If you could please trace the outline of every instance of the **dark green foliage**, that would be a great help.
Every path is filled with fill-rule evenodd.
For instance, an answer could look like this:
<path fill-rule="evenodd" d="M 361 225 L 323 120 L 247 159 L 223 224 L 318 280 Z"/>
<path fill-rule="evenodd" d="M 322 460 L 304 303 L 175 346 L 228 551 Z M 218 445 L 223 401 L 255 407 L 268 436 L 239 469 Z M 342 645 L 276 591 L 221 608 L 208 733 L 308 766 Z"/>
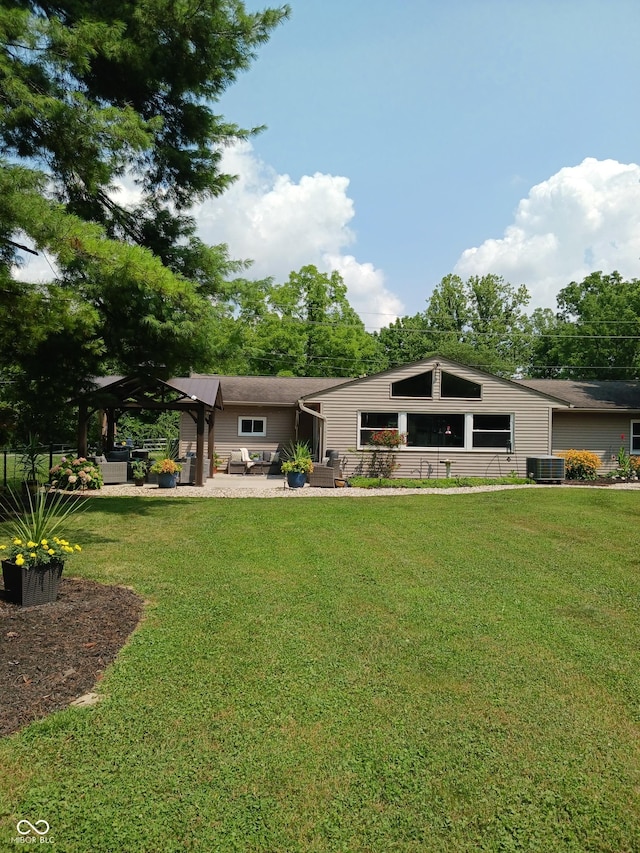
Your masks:
<path fill-rule="evenodd" d="M 0 206 L 0 376 L 12 380 L 11 399 L 20 403 L 21 417 L 42 419 L 41 433 L 61 430 L 59 412 L 65 400 L 79 391 L 91 375 L 158 366 L 175 373 L 208 367 L 214 354 L 233 342 L 218 334 L 218 322 L 228 314 L 226 278 L 244 266 L 230 261 L 225 246 L 207 247 L 195 236 L 194 220 L 183 211 L 196 201 L 221 193 L 233 178 L 219 171 L 221 147 L 250 133 L 215 114 L 215 102 L 241 71 L 247 68 L 273 28 L 289 14 L 287 6 L 249 14 L 240 0 L 185 0 L 179 4 L 162 0 L 71 1 L 0 3 Z M 46 255 L 58 272 L 51 284 L 27 283 L 14 277 L 13 266 L 19 259 L 15 238 Z M 142 194 L 140 202 L 130 207 L 117 202 L 113 185 L 122 179 L 135 180 Z"/>
<path fill-rule="evenodd" d="M 640 328 L 640 279 L 624 280 L 618 272 L 607 274 L 595 271 L 580 283 L 573 282 L 559 292 L 557 299 L 559 313 L 554 317 L 550 311 L 536 313 L 534 323 L 538 335 L 534 345 L 532 375 L 580 380 L 637 379 L 640 375 L 640 340 L 637 333 Z"/>
<path fill-rule="evenodd" d="M 400 319 L 377 335 L 386 363 L 389 367 L 421 359 L 435 353 L 502 375 L 510 376 L 529 361 L 530 325 L 524 310 L 529 301 L 529 294 L 524 286 L 515 288 L 497 275 L 473 276 L 464 283 L 458 275 L 447 275 L 433 291 L 425 311 L 412 317 Z"/>
<path fill-rule="evenodd" d="M 278 286 L 269 280 L 258 282 L 244 282 L 239 294 L 241 309 L 236 330 L 243 356 L 241 373 L 310 376 L 354 376 L 375 371 L 378 364 L 376 340 L 365 331 L 364 324 L 348 301 L 346 287 L 339 272 L 320 273 L 315 266 L 308 265 L 290 274 L 288 281 Z"/>

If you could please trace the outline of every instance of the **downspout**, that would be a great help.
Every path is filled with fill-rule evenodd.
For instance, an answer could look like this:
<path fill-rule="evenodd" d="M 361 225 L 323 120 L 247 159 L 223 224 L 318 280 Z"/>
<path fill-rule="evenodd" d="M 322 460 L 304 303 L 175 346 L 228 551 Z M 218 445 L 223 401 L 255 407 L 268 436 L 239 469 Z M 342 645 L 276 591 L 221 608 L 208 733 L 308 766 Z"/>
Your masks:
<path fill-rule="evenodd" d="M 319 412 L 306 407 L 300 398 L 297 403 L 300 411 L 307 413 L 314 417 L 319 419 L 322 423 L 321 434 L 321 439 L 319 443 L 318 454 L 318 461 L 322 461 L 324 454 L 324 443 L 325 435 L 324 424 L 326 421 L 326 416 L 325 416 Z"/>

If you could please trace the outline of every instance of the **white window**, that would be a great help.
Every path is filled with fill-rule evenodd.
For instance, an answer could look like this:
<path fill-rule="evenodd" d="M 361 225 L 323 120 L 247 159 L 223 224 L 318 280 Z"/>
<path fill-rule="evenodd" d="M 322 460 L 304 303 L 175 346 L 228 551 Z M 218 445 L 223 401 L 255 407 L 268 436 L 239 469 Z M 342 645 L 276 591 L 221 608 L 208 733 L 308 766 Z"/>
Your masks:
<path fill-rule="evenodd" d="M 458 413 L 449 414 L 407 413 L 406 417 L 407 431 L 407 447 L 444 448 L 464 448 L 465 440 L 465 415 Z"/>
<path fill-rule="evenodd" d="M 490 451 L 499 450 L 509 452 L 513 449 L 513 414 L 485 414 L 469 412 L 463 413 L 447 412 L 415 413 L 403 411 L 393 413 L 361 412 L 359 417 L 358 446 L 363 448 L 369 445 L 371 437 L 378 431 L 389 430 L 406 434 L 407 438 L 406 445 L 408 449 L 467 450 Z M 640 421 L 635 422 L 637 452 L 640 453 Z"/>
<path fill-rule="evenodd" d="M 512 420 L 511 415 L 473 414 L 472 444 L 473 448 L 491 448 L 507 450 L 512 450 Z"/>
<path fill-rule="evenodd" d="M 238 417 L 238 436 L 243 437 L 262 437 L 266 436 L 266 431 L 267 425 L 266 418 L 262 417 Z"/>
<path fill-rule="evenodd" d="M 631 445 L 630 452 L 635 455 L 640 453 L 640 421 L 631 421 Z"/>
<path fill-rule="evenodd" d="M 363 447 L 369 444 L 372 436 L 378 432 L 387 430 L 398 431 L 398 413 L 360 412 L 359 437 L 359 447 Z"/>

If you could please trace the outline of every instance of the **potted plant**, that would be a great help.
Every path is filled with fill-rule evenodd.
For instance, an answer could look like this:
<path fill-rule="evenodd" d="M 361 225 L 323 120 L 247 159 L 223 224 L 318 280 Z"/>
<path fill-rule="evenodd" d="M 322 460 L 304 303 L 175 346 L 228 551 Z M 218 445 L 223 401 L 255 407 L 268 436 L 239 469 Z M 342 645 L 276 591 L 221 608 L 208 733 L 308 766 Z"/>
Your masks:
<path fill-rule="evenodd" d="M 135 485 L 141 487 L 144 485 L 147 473 L 147 462 L 141 459 L 137 459 L 132 461 L 131 465 L 132 477 Z"/>
<path fill-rule="evenodd" d="M 65 538 L 63 529 L 70 516 L 84 503 L 79 497 L 72 501 L 61 492 L 47 494 L 40 490 L 35 496 L 28 495 L 28 503 L 15 519 L 4 530 L 4 539 L 0 540 L 0 550 L 5 594 L 10 601 L 26 607 L 53 602 L 57 597 L 60 578 L 67 558 L 82 549 L 78 544 L 72 544 Z"/>
<path fill-rule="evenodd" d="M 98 466 L 83 457 L 72 459 L 63 456 L 60 462 L 49 470 L 49 474 L 52 488 L 69 491 L 89 489 L 95 490 L 101 488 L 103 484 L 102 472 Z"/>
<path fill-rule="evenodd" d="M 218 472 L 218 469 L 223 462 L 223 458 L 214 451 L 213 458 L 213 470 L 214 474 Z"/>
<path fill-rule="evenodd" d="M 313 472 L 313 463 L 310 450 L 307 444 L 299 442 L 291 445 L 284 452 L 286 458 L 281 467 L 282 472 L 286 474 L 287 478 L 287 482 L 290 488 L 302 488 L 306 482 L 307 474 Z"/>
<path fill-rule="evenodd" d="M 177 484 L 177 475 L 182 469 L 181 464 L 170 458 L 165 457 L 153 463 L 150 469 L 150 472 L 157 475 L 159 488 L 174 488 Z"/>

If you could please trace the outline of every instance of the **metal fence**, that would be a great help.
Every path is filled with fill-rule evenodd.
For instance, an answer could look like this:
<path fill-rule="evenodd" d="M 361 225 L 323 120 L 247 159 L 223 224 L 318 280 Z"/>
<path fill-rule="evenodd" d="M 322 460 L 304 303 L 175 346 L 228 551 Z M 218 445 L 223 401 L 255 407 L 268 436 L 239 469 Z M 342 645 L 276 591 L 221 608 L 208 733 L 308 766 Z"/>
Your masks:
<path fill-rule="evenodd" d="M 1 451 L 2 457 L 1 462 L 2 468 L 1 472 L 2 484 L 6 487 L 9 481 L 22 481 L 25 476 L 25 454 L 23 448 L 6 448 Z M 48 479 L 48 472 L 60 456 L 75 456 L 77 451 L 75 447 L 59 444 L 41 445 L 38 449 L 38 466 Z"/>

